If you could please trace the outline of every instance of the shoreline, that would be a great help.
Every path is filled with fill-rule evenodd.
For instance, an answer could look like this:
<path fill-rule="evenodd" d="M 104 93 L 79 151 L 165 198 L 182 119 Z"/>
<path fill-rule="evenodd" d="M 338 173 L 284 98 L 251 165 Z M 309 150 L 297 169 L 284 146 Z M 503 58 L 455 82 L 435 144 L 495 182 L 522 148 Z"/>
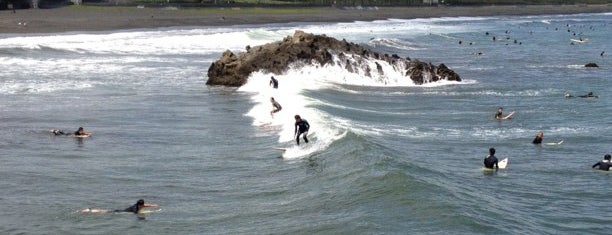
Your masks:
<path fill-rule="evenodd" d="M 329 7 L 309 8 L 186 8 L 182 9 L 172 8 L 104 7 L 86 6 L 73 6 L 51 9 L 32 9 L 18 10 L 14 13 L 8 10 L 0 12 L 0 34 L 29 34 L 75 32 L 89 32 L 136 29 L 148 29 L 168 27 L 194 27 L 217 26 L 248 25 L 297 22 L 346 22 L 384 20 L 392 18 L 400 19 L 455 17 L 502 16 L 531 15 L 547 15 L 593 13 L 603 13 L 612 12 L 612 8 L 609 4 L 603 5 L 512 5 L 490 6 L 451 6 L 429 7 L 385 7 L 357 9 L 353 8 L 346 8 L 342 9 Z"/>

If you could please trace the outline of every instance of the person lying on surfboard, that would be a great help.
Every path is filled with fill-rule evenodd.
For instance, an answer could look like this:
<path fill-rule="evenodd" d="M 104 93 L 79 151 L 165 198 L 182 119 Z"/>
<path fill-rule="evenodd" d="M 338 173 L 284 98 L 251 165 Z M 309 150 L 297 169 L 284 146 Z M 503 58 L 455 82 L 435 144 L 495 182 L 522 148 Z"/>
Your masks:
<path fill-rule="evenodd" d="M 145 203 L 143 199 L 140 199 L 133 205 L 125 209 L 119 210 L 111 210 L 92 208 L 88 208 L 81 210 L 81 213 L 104 213 L 113 212 L 117 213 L 124 212 L 129 212 L 137 214 L 137 213 L 141 212 L 142 209 L 148 207 L 158 207 L 158 205 L 157 204 L 153 204 Z"/>
<path fill-rule="evenodd" d="M 534 144 L 541 144 L 543 139 L 544 134 L 543 133 L 542 131 L 539 131 L 536 136 L 532 142 Z"/>
<path fill-rule="evenodd" d="M 610 154 L 606 154 L 604 157 L 604 160 L 598 162 L 591 167 L 594 168 L 598 166 L 599 166 L 599 170 L 609 171 L 610 167 L 612 167 L 612 157 Z"/>
<path fill-rule="evenodd" d="M 75 136 L 90 136 L 91 134 L 92 133 L 85 132 L 83 127 L 79 127 L 79 129 L 75 132 L 74 133 Z"/>
<path fill-rule="evenodd" d="M 499 168 L 498 163 L 498 159 L 494 156 L 495 154 L 495 150 L 494 148 L 490 148 L 489 150 L 489 154 L 484 160 L 484 167 L 490 169 L 497 169 Z"/>
<path fill-rule="evenodd" d="M 57 136 L 58 135 L 71 135 L 77 137 L 82 137 L 91 136 L 92 133 L 86 132 L 85 132 L 83 127 L 79 127 L 79 129 L 73 133 L 72 134 L 64 132 L 63 130 L 55 129 L 50 130 L 51 133 Z"/>

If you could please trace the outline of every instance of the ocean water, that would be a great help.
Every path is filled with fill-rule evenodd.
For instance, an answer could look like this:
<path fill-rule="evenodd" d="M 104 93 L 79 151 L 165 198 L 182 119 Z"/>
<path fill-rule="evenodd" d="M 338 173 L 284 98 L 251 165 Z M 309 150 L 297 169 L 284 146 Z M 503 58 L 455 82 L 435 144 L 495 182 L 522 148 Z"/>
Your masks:
<path fill-rule="evenodd" d="M 610 174 L 590 168 L 612 150 L 612 75 L 612 14 L 601 14 L 417 19 L 411 20 L 393 19 L 371 22 L 312 24 L 303 23 L 205 28 L 169 28 L 145 30 L 28 35 L 0 34 L 0 175 L 0 234 L 609 234 L 612 227 Z M 253 46 L 280 40 L 297 30 L 326 35 L 366 45 L 373 50 L 448 66 L 460 74 L 463 82 L 442 82 L 417 86 L 391 72 L 386 76 L 372 78 L 343 71 L 339 67 L 297 64 L 285 74 L 273 75 L 281 82 L 278 91 L 267 86 L 271 73 L 255 72 L 244 87 L 236 88 L 205 86 L 207 68 L 226 50 L 242 52 L 247 44 Z M 84 208 L 124 209 L 140 198 L 160 205 L 161 211 L 140 216 L 119 213 L 85 214 L 77 212 Z M 297 113 L 311 123 L 310 143 L 296 146 L 293 139 L 293 117 Z M 482 162 L 490 147 L 496 147 L 498 158 L 510 157 L 509 169 L 492 172 L 483 171 Z M 94 136 L 82 139 L 49 135 L 50 128 L 74 131 L 81 125 Z M 492 118 L 498 106 L 517 111 L 512 120 L 497 121 Z M 564 142 L 560 145 L 532 145 L 531 141 L 538 131 L 544 131 L 544 142 Z M 274 96 L 284 108 L 272 118 L 269 98 Z M 599 98 L 564 98 L 565 93 L 580 95 L 593 91 Z M 598 63 L 599 68 L 582 67 L 589 62 Z"/>

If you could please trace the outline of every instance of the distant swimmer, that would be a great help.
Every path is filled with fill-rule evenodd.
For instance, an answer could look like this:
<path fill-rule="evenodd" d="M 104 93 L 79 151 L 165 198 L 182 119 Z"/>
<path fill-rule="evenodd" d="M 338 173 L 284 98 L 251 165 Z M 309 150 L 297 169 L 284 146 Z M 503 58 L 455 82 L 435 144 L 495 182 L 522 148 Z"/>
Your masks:
<path fill-rule="evenodd" d="M 604 157 L 604 160 L 598 162 L 592 166 L 592 168 L 599 167 L 598 169 L 600 170 L 609 171 L 609 170 L 612 165 L 612 157 L 610 154 L 606 154 Z"/>
<path fill-rule="evenodd" d="M 153 204 L 145 203 L 143 199 L 140 199 L 133 205 L 125 209 L 115 210 L 111 210 L 95 208 L 87 208 L 80 211 L 82 213 L 105 213 L 112 212 L 116 213 L 127 212 L 134 213 L 136 214 L 141 212 L 143 208 L 152 207 L 160 207 L 156 204 Z"/>
<path fill-rule="evenodd" d="M 598 98 L 598 96 L 594 95 L 593 92 L 590 92 L 586 95 L 581 95 L 577 97 L 584 98 Z"/>
<path fill-rule="evenodd" d="M 300 140 L 299 139 L 300 135 L 304 134 L 303 135 L 303 138 L 306 143 L 308 143 L 307 135 L 310 127 L 309 123 L 304 119 L 302 119 L 299 115 L 295 115 L 294 117 L 296 122 L 295 123 L 295 128 L 294 133 L 296 140 L 297 145 L 299 145 Z"/>
<path fill-rule="evenodd" d="M 605 53 L 605 51 L 602 51 L 600 54 L 601 57 L 603 57 Z"/>
<path fill-rule="evenodd" d="M 273 108 L 274 109 L 270 112 L 273 117 L 274 112 L 275 113 L 281 111 L 282 107 L 273 97 L 271 97 L 271 101 Z"/>
<path fill-rule="evenodd" d="M 497 169 L 499 168 L 498 163 L 498 159 L 494 156 L 496 151 L 495 150 L 494 148 L 490 148 L 489 150 L 489 154 L 484 160 L 484 167 L 490 169 Z"/>
<path fill-rule="evenodd" d="M 543 133 L 542 131 L 539 131 L 536 136 L 533 140 L 532 143 L 535 144 L 541 144 L 543 139 L 544 134 Z"/>
<path fill-rule="evenodd" d="M 271 76 L 270 85 L 271 86 L 276 89 L 278 89 L 278 80 L 273 77 L 275 76 Z"/>

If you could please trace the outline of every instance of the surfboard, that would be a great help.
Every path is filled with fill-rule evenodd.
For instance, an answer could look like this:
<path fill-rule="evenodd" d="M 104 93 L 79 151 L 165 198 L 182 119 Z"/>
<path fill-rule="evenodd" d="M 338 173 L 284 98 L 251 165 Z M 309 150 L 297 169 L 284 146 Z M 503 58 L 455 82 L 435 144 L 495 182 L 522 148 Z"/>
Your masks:
<path fill-rule="evenodd" d="M 501 119 L 511 119 L 513 116 L 515 112 L 516 111 L 513 111 L 511 112 L 506 116 Z"/>
<path fill-rule="evenodd" d="M 162 209 L 160 208 L 150 209 L 145 208 L 141 209 L 138 213 L 139 214 L 143 214 L 154 213 L 162 211 Z"/>
<path fill-rule="evenodd" d="M 560 145 L 565 141 L 562 140 L 558 142 L 554 142 L 544 143 L 546 145 Z"/>
<path fill-rule="evenodd" d="M 583 38 L 585 39 L 569 39 L 573 42 L 582 43 L 584 43 L 588 42 L 588 38 Z"/>
<path fill-rule="evenodd" d="M 505 169 L 507 166 L 508 162 L 508 158 L 506 158 L 502 159 L 502 160 L 498 162 L 499 169 Z"/>
<path fill-rule="evenodd" d="M 89 137 L 93 134 L 89 133 L 86 133 L 88 134 L 80 135 L 74 135 L 71 137 L 80 138 L 84 138 Z"/>
<path fill-rule="evenodd" d="M 276 150 L 285 151 L 288 149 L 286 148 L 275 147 L 274 149 Z"/>

